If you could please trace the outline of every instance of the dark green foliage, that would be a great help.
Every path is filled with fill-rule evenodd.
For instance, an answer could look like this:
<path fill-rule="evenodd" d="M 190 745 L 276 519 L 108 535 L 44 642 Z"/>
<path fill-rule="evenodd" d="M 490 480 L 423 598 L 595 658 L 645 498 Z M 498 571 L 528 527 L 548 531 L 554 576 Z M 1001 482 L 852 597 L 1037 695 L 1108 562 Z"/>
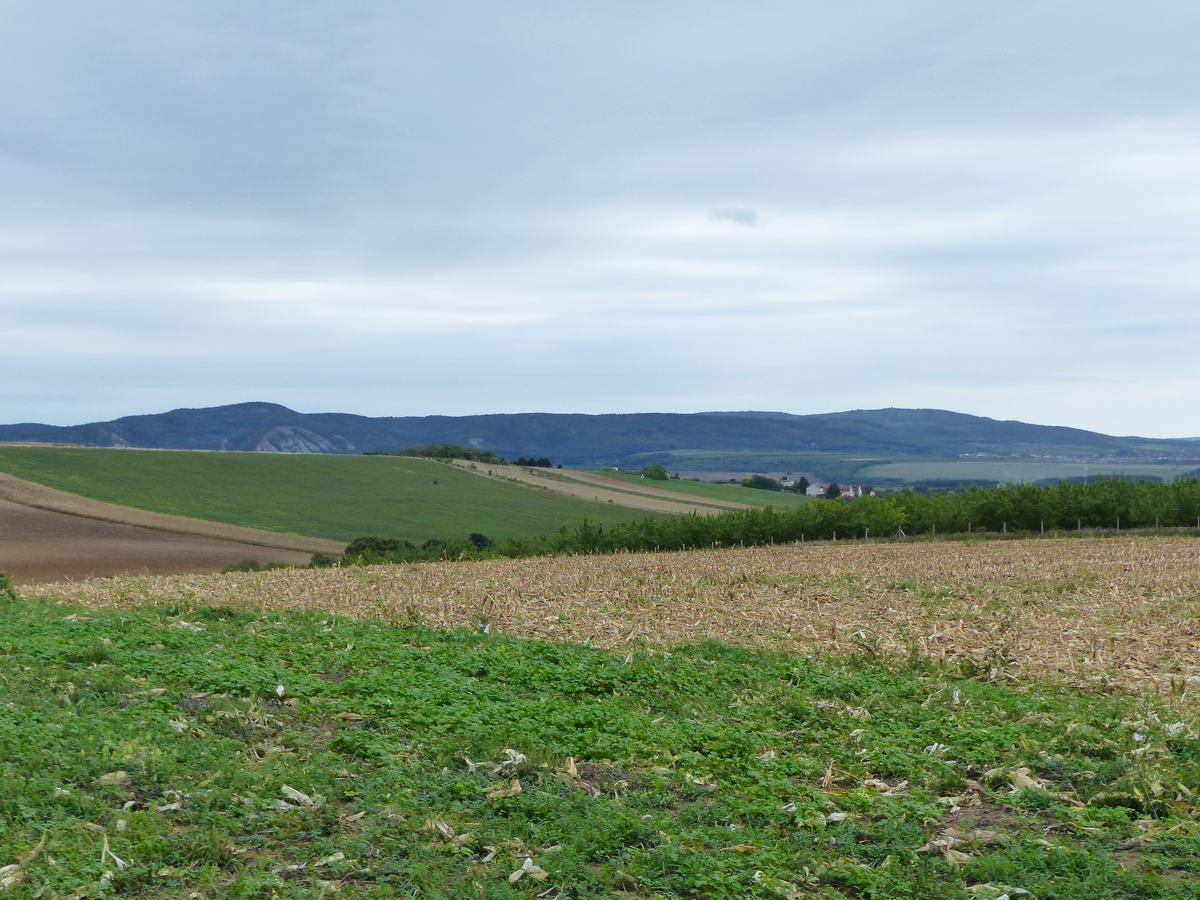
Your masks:
<path fill-rule="evenodd" d="M 661 652 L 609 651 L 463 632 L 436 632 L 306 614 L 279 615 L 205 607 L 104 611 L 30 602 L 7 610 L 0 648 L 0 859 L 21 869 L 15 897 L 242 898 L 531 897 L 609 898 L 959 898 L 1000 896 L 1004 884 L 1046 900 L 1112 897 L 1170 900 L 1200 897 L 1196 797 L 1200 784 L 1194 720 L 1145 700 L 1073 691 L 1054 684 L 995 685 L 930 666 L 907 668 L 856 659 L 810 658 L 702 643 Z M 962 837 L 956 866 L 930 845 L 950 829 Z M 1023 768 L 1042 788 L 1013 793 L 1009 774 Z M 527 859 L 547 876 L 508 881 Z"/>
<path fill-rule="evenodd" d="M 505 461 L 492 450 L 481 450 L 471 447 L 448 443 L 444 444 L 426 444 L 409 446 L 400 450 L 397 455 L 403 456 L 442 459 L 462 459 L 484 463 L 501 464 Z"/>
<path fill-rule="evenodd" d="M 647 465 L 637 474 L 648 479 L 665 481 L 669 479 L 669 475 L 666 469 L 660 465 Z"/>
<path fill-rule="evenodd" d="M 763 490 L 776 491 L 780 491 L 784 488 L 778 480 L 758 474 L 744 478 L 741 483 L 743 487 Z"/>
<path fill-rule="evenodd" d="M 823 493 L 823 497 L 827 499 L 834 500 L 838 499 L 840 497 L 841 489 L 839 485 L 835 482 L 830 484 L 829 484 Z"/>
<path fill-rule="evenodd" d="M 2 570 L 0 570 L 0 600 L 7 600 L 13 602 L 17 602 L 19 598 L 10 575 Z"/>
<path fill-rule="evenodd" d="M 520 457 L 512 461 L 512 464 L 518 466 L 533 467 L 550 468 L 554 467 L 552 461 L 547 457 L 530 458 Z"/>
<path fill-rule="evenodd" d="M 490 538 L 483 534 L 475 532 L 468 535 L 467 540 L 476 550 L 484 550 L 493 546 L 495 542 Z"/>
<path fill-rule="evenodd" d="M 416 550 L 415 545 L 409 541 L 397 538 L 384 538 L 367 536 L 358 538 L 349 543 L 344 551 L 345 557 L 359 557 L 369 555 L 381 556 L 388 554 Z"/>

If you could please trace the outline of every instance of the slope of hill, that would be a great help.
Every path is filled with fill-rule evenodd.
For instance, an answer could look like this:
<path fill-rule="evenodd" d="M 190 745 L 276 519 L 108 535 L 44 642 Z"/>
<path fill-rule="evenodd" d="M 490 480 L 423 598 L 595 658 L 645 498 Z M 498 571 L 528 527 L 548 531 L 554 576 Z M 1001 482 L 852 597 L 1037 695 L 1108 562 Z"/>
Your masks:
<path fill-rule="evenodd" d="M 729 452 L 756 455 L 784 453 L 798 471 L 812 454 L 881 454 L 891 459 L 936 458 L 1050 459 L 1076 461 L 1200 461 L 1200 449 L 1194 441 L 1111 436 L 1078 429 L 1004 421 L 939 410 L 880 409 L 798 416 L 773 412 L 655 413 L 593 415 L 528 413 L 448 417 L 370 417 L 337 413 L 304 414 L 271 403 L 245 403 L 204 409 L 182 409 L 77 426 L 25 424 L 0 426 L 0 441 L 66 442 L 91 446 L 336 453 L 397 449 L 410 444 L 448 442 L 490 449 L 506 457 L 550 455 L 558 462 L 579 467 L 676 463 L 678 459 L 719 452 L 727 455 L 720 468 L 739 468 Z"/>
<path fill-rule="evenodd" d="M 461 538 L 476 531 L 495 539 L 539 535 L 584 521 L 611 523 L 644 517 L 652 512 L 574 498 L 486 477 L 448 465 L 420 459 L 385 457 L 235 453 L 194 453 L 46 447 L 0 447 L 0 472 L 96 500 L 158 512 L 275 531 L 345 541 L 364 535 L 388 535 L 414 540 Z"/>

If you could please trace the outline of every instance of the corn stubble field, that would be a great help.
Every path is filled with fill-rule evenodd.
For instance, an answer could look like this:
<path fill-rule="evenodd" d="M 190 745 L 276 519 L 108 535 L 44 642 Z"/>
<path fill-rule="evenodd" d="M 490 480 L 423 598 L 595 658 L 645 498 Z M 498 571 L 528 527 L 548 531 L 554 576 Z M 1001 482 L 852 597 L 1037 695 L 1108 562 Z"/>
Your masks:
<path fill-rule="evenodd" d="M 0 601 L 0 896 L 83 898 L 464 898 L 1039 898 L 1200 898 L 1200 612 L 1200 541 L 1177 537 L 808 545 L 732 550 L 110 579 L 29 587 Z"/>
<path fill-rule="evenodd" d="M 1127 689 L 1200 694 L 1200 542 L 1190 539 L 1105 538 L 979 542 L 833 543 L 674 553 L 436 563 L 358 568 L 161 577 L 132 576 L 29 589 L 26 594 L 116 609 L 136 603 L 172 603 L 272 610 L 320 610 L 336 615 L 439 628 L 474 628 L 538 639 L 581 642 L 608 649 L 712 640 L 777 650 L 866 654 L 894 659 L 918 657 L 937 662 L 961 662 L 1011 676 L 1026 672 L 1086 685 L 1109 684 Z"/>

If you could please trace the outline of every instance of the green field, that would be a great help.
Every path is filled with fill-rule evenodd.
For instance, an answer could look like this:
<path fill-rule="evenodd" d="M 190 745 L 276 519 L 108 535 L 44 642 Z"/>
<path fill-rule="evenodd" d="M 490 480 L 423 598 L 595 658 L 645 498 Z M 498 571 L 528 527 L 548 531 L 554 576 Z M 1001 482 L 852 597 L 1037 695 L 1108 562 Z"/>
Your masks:
<path fill-rule="evenodd" d="M 432 538 L 462 538 L 474 531 L 496 539 L 541 535 L 585 520 L 607 524 L 647 517 L 650 513 L 557 495 L 551 492 L 487 478 L 434 461 L 396 457 L 12 447 L 0 449 L 0 472 L 93 499 L 155 511 L 277 531 L 346 541 L 366 534 L 401 537 L 418 542 Z"/>
<path fill-rule="evenodd" d="M 1013 483 L 1029 483 L 1044 479 L 1065 479 L 1082 477 L 1085 472 L 1085 464 L 1038 461 L 949 460 L 922 462 L 898 462 L 870 465 L 860 470 L 856 476 L 857 480 L 868 483 L 873 479 L 898 479 L 906 481 L 919 481 L 944 479 L 967 480 L 974 479 Z M 1086 466 L 1088 476 L 1110 475 L 1153 476 L 1168 481 L 1197 468 L 1194 463 L 1182 464 L 1091 463 Z"/>
<path fill-rule="evenodd" d="M 166 606 L 116 611 L 0 599 L 5 626 L 0 642 L 0 893 L 16 897 L 233 898 L 802 898 L 1163 898 L 1200 898 L 1200 846 L 1195 801 L 1200 744 L 1191 726 L 1156 716 L 1144 700 L 1025 682 L 1016 688 L 928 665 L 890 665 L 868 658 L 798 656 L 699 643 L 664 652 L 614 652 L 493 635 L 351 622 L 316 613 L 284 614 Z"/>
<path fill-rule="evenodd" d="M 722 484 L 698 481 L 680 480 L 670 480 L 662 481 L 642 479 L 636 474 L 619 473 L 611 470 L 598 470 L 595 474 L 644 486 L 665 489 L 701 498 L 711 498 L 738 502 L 761 506 L 770 506 L 778 508 L 791 508 L 803 505 L 809 501 L 805 496 L 788 491 L 769 491 L 745 488 L 739 485 Z"/>

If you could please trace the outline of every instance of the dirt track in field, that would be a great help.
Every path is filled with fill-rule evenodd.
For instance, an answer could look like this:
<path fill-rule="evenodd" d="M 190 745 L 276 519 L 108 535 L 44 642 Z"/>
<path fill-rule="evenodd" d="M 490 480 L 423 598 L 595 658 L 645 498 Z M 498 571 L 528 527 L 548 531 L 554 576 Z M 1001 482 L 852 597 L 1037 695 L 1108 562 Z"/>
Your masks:
<path fill-rule="evenodd" d="M 252 560 L 259 562 L 309 563 L 311 552 L 267 547 L 197 535 L 188 535 L 77 516 L 0 500 L 0 567 L 21 584 L 123 574 L 160 574 L 213 572 L 230 565 Z"/>
<path fill-rule="evenodd" d="M 454 460 L 455 465 L 484 476 L 502 479 L 542 488 L 580 499 L 605 502 L 636 509 L 675 514 L 697 513 L 708 516 L 732 509 L 753 509 L 754 505 L 716 498 L 696 497 L 662 488 L 611 479 L 586 471 L 563 469 L 546 470 L 506 465 L 475 463 L 465 460 Z"/>

